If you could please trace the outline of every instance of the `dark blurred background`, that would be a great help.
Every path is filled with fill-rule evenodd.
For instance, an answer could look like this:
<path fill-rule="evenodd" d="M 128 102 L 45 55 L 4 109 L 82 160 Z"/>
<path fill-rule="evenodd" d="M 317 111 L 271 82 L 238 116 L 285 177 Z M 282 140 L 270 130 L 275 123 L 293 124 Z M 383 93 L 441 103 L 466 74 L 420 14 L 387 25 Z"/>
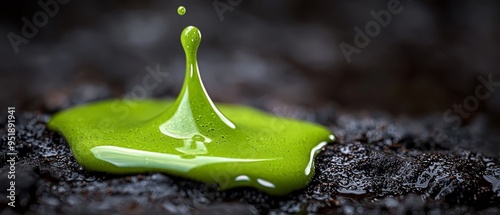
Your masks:
<path fill-rule="evenodd" d="M 9 39 L 9 33 L 22 36 L 23 16 L 31 21 L 42 8 L 37 1 L 11 1 L 3 3 L 0 14 L 0 58 L 0 107 L 17 106 L 22 109 L 51 112 L 82 102 L 126 95 L 142 84 L 143 78 L 149 74 L 145 67 L 158 68 L 168 76 L 158 86 L 140 97 L 173 97 L 179 92 L 184 74 L 184 56 L 179 40 L 180 33 L 185 26 L 194 25 L 200 28 L 203 38 L 198 57 L 206 88 L 215 101 L 250 104 L 254 101 L 271 101 L 286 105 L 310 107 L 333 105 L 346 110 L 379 110 L 393 113 L 416 116 L 432 113 L 441 114 L 456 103 L 461 105 L 468 96 L 474 96 L 480 74 L 487 80 L 490 74 L 494 81 L 500 81 L 500 1 L 400 1 L 399 14 L 392 14 L 390 23 L 380 31 L 360 53 L 352 54 L 348 64 L 339 44 L 344 42 L 354 46 L 355 27 L 362 29 L 371 21 L 375 20 L 370 11 L 388 10 L 388 3 L 395 5 L 398 1 L 387 0 L 367 1 L 231 0 L 202 1 L 198 0 L 150 1 L 73 1 L 58 5 L 58 9 L 37 32 L 26 44 L 20 42 L 17 54 Z M 500 118 L 500 87 L 485 100 L 481 100 L 478 107 L 465 119 L 466 123 L 478 115 L 483 115 L 497 124 Z M 187 15 L 179 16 L 176 11 L 179 5 L 187 6 Z"/>

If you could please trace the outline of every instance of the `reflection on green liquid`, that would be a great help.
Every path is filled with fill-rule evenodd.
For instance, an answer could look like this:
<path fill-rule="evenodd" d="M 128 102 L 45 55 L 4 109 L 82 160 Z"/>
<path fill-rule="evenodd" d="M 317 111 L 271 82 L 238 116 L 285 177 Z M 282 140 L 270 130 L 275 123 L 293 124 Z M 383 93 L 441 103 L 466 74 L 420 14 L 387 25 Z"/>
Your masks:
<path fill-rule="evenodd" d="M 248 107 L 222 104 L 216 106 L 209 97 L 203 85 L 197 64 L 196 55 L 201 39 L 201 32 L 195 27 L 189 26 L 181 33 L 181 42 L 186 55 L 186 74 L 182 90 L 176 101 L 154 100 L 111 100 L 73 108 L 57 114 L 49 123 L 49 128 L 61 132 L 67 139 L 78 162 L 89 170 L 118 173 L 161 172 L 201 181 L 219 184 L 221 189 L 236 187 L 254 187 L 274 195 L 283 195 L 306 186 L 313 174 L 314 167 L 313 162 L 316 153 L 328 142 L 332 141 L 334 137 L 329 130 L 319 125 L 295 120 L 276 117 Z"/>
<path fill-rule="evenodd" d="M 186 8 L 183 6 L 179 6 L 177 10 L 178 14 L 182 16 L 183 15 L 186 13 Z"/>

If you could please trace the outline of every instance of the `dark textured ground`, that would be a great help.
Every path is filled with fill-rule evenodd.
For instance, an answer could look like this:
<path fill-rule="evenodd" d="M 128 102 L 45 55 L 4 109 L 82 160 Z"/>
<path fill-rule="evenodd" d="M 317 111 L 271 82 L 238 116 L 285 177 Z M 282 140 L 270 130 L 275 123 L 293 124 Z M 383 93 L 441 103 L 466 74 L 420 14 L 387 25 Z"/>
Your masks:
<path fill-rule="evenodd" d="M 254 214 L 306 213 L 345 214 L 462 214 L 467 213 L 500 214 L 500 132 L 491 128 L 500 125 L 500 96 L 499 89 L 475 108 L 458 129 L 444 123 L 441 114 L 456 104 L 463 104 L 481 84 L 477 77 L 492 75 L 494 81 L 500 81 L 500 26 L 496 21 L 500 15 L 500 1 L 400 1 L 405 9 L 391 20 L 360 54 L 353 54 L 351 63 L 347 62 L 339 46 L 342 41 L 353 45 L 355 37 L 354 27 L 362 28 L 374 18 L 369 12 L 387 9 L 387 1 L 303 1 L 299 0 L 245 1 L 224 15 L 225 21 L 220 20 L 212 1 L 114 1 L 89 0 L 69 2 L 60 9 L 28 44 L 21 44 L 19 53 L 15 53 L 6 36 L 0 43 L 0 186 L 0 215 L 13 214 Z M 144 67 L 151 67 L 170 74 L 156 88 L 141 97 L 173 98 L 181 87 L 185 62 L 178 37 L 183 28 L 189 25 L 198 26 L 204 34 L 199 54 L 200 66 L 206 88 L 215 101 L 251 105 L 269 112 L 316 122 L 328 126 L 338 137 L 338 141 L 324 148 L 317 158 L 315 176 L 307 188 L 284 197 L 272 197 L 252 189 L 245 189 L 217 192 L 217 187 L 160 174 L 117 176 L 87 172 L 74 160 L 63 137 L 45 129 L 51 114 L 75 105 L 101 99 L 122 97 L 141 85 L 143 78 L 150 74 Z M 16 106 L 19 159 L 17 170 L 18 206 L 14 210 L 6 207 L 6 164 L 5 106 Z M 40 9 L 37 1 L 5 1 L 0 9 L 0 34 L 21 33 L 23 26 L 22 17 L 32 18 Z M 189 9 L 182 18 L 174 12 L 181 3 Z"/>
<path fill-rule="evenodd" d="M 328 126 L 337 134 L 338 140 L 324 148 L 316 160 L 316 175 L 306 188 L 284 197 L 273 197 L 252 189 L 237 189 L 218 193 L 216 185 L 209 185 L 161 174 L 117 176 L 87 172 L 75 161 L 63 137 L 46 129 L 46 124 L 51 116 L 32 112 L 17 113 L 19 158 L 17 169 L 18 206 L 14 210 L 6 205 L 6 198 L 0 198 L 1 214 L 146 214 L 246 214 L 317 213 L 364 214 L 368 213 L 387 214 L 452 214 L 470 212 L 489 214 L 500 214 L 500 159 L 494 155 L 498 155 L 499 138 L 491 135 L 482 125 L 480 118 L 468 125 L 457 129 L 447 128 L 439 122 L 439 118 L 429 117 L 418 119 L 395 118 L 384 114 L 345 113 L 336 111 L 332 106 L 315 110 L 298 110 L 290 108 L 280 112 L 299 118 L 315 121 Z M 0 176 L 1 196 L 6 196 L 6 153 L 5 117 L 1 117 L 2 151 Z M 435 128 L 441 126 L 446 136 L 438 137 Z M 262 104 L 263 109 L 276 112 L 276 108 Z M 487 156 L 479 151 L 492 155 Z"/>

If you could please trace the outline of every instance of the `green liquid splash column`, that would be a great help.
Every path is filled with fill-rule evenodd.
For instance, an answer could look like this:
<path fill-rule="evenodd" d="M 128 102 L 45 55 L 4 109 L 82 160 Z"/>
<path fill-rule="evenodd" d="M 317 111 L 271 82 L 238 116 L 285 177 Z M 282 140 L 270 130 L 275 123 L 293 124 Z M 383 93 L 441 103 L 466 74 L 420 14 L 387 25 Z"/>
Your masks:
<path fill-rule="evenodd" d="M 181 37 L 181 41 L 186 57 L 186 73 L 183 88 L 175 103 L 160 118 L 164 118 L 169 119 L 158 127 L 162 133 L 171 137 L 184 140 L 185 146 L 176 150 L 188 154 L 204 154 L 208 153 L 205 144 L 211 143 L 215 132 L 231 136 L 234 134 L 235 125 L 222 114 L 214 104 L 208 95 L 203 85 L 199 71 L 196 57 L 198 48 L 201 41 L 201 33 L 195 26 L 189 26 L 183 30 Z"/>
<path fill-rule="evenodd" d="M 49 123 L 49 128 L 62 133 L 68 142 L 77 161 L 88 170 L 122 174 L 149 172 L 160 172 L 205 182 L 219 184 L 220 189 L 227 189 L 235 187 L 254 187 L 274 195 L 283 195 L 306 186 L 314 171 L 314 157 L 321 148 L 335 138 L 328 129 L 316 124 L 273 116 L 249 107 L 213 103 L 203 85 L 196 58 L 197 49 L 201 41 L 201 32 L 195 27 L 189 26 L 181 33 L 181 41 L 186 57 L 186 74 L 182 90 L 175 101 L 161 100 L 111 100 L 75 107 L 56 114 Z"/>

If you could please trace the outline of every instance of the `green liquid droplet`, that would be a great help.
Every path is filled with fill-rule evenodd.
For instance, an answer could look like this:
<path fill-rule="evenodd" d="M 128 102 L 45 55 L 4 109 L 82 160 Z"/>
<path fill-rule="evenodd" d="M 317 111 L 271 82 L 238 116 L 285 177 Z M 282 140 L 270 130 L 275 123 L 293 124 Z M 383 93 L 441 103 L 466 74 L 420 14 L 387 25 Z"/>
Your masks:
<path fill-rule="evenodd" d="M 186 13 L 186 8 L 183 6 L 179 6 L 177 10 L 177 13 L 182 16 Z"/>
<path fill-rule="evenodd" d="M 313 175 L 314 166 L 313 161 L 316 153 L 334 137 L 329 130 L 319 125 L 295 120 L 276 117 L 248 107 L 222 104 L 216 105 L 212 102 L 203 85 L 196 58 L 197 50 L 201 40 L 201 32 L 195 27 L 189 26 L 181 33 L 181 41 L 186 57 L 186 74 L 182 90 L 175 101 L 155 100 L 112 100 L 81 106 L 58 113 L 49 123 L 49 128 L 61 132 L 69 143 L 77 161 L 89 170 L 116 173 L 162 172 L 201 181 L 219 184 L 221 189 L 236 187 L 255 187 L 271 194 L 282 195 L 304 187 Z"/>

